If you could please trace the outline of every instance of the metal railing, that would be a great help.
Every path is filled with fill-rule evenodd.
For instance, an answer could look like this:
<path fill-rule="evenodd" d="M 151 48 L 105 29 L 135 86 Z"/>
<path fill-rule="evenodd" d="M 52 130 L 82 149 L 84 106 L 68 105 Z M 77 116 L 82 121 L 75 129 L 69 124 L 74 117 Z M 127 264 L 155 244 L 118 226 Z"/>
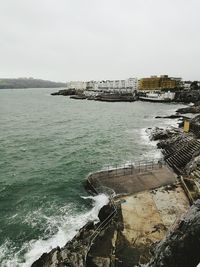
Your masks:
<path fill-rule="evenodd" d="M 101 232 L 111 221 L 113 218 L 117 213 L 117 208 L 115 204 L 114 198 L 113 198 L 115 194 L 114 190 L 111 189 L 107 187 L 100 185 L 98 186 L 100 187 L 94 187 L 92 183 L 91 183 L 89 178 L 88 177 L 88 182 L 89 182 L 91 187 L 96 194 L 102 194 L 102 193 L 106 194 L 109 198 L 109 203 L 112 207 L 113 209 L 109 215 L 101 222 L 100 223 L 94 231 L 90 237 L 90 243 L 88 247 L 88 252 L 90 248 L 94 241 Z"/>
<path fill-rule="evenodd" d="M 105 227 L 110 223 L 113 218 L 117 213 L 117 209 L 113 199 L 110 198 L 110 202 L 113 208 L 113 211 L 101 222 L 95 230 L 93 234 L 91 236 L 91 245 L 93 242 Z"/>
<path fill-rule="evenodd" d="M 128 166 L 126 165 L 118 167 L 117 164 L 115 168 L 108 167 L 108 170 L 105 170 L 91 174 L 88 176 L 87 181 L 93 192 L 97 193 L 95 194 L 101 194 L 103 193 L 109 196 L 109 203 L 110 203 L 113 209 L 111 213 L 101 222 L 100 223 L 91 235 L 90 244 L 88 247 L 88 252 L 92 244 L 97 237 L 106 226 L 110 223 L 114 216 L 116 216 L 117 212 L 117 208 L 114 200 L 115 192 L 110 188 L 103 186 L 98 178 L 105 177 L 106 174 L 110 177 L 132 174 L 134 173 L 148 171 L 153 169 L 160 168 L 165 164 L 163 160 L 164 159 L 162 159 L 155 161 L 156 160 L 150 161 L 142 161 L 131 163 Z M 93 181 L 92 183 L 90 179 L 93 179 L 91 178 L 95 178 L 98 183 L 98 185 L 93 185 Z"/>
<path fill-rule="evenodd" d="M 158 160 L 144 161 L 133 162 L 135 163 L 124 164 L 124 166 L 120 165 L 116 165 L 115 167 L 111 166 L 107 166 L 107 168 L 101 171 L 95 172 L 96 173 L 91 173 L 88 177 L 96 179 L 108 177 L 112 178 L 113 177 L 121 176 L 132 175 L 137 173 L 141 173 L 146 172 L 157 169 L 162 168 L 163 165 L 165 165 L 165 163 L 162 158 Z"/>

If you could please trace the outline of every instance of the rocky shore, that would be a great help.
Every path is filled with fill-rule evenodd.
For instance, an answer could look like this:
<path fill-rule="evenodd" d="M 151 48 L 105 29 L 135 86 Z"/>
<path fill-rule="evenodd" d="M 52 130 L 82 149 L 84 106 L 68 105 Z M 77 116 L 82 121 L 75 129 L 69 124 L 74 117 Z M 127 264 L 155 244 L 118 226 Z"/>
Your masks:
<path fill-rule="evenodd" d="M 73 89 L 61 89 L 63 90 L 59 90 L 58 92 L 51 93 L 52 96 L 60 95 L 64 96 L 68 96 L 75 95 L 78 93 L 77 90 Z"/>
<path fill-rule="evenodd" d="M 194 90 L 194 89 L 190 90 L 181 90 L 176 92 L 175 95 L 175 102 L 184 103 L 188 104 L 191 103 L 196 103 L 200 101 L 200 90 L 198 89 Z"/>
<path fill-rule="evenodd" d="M 110 255 L 113 249 L 113 246 L 111 241 L 113 237 L 116 230 L 122 228 L 121 221 L 121 215 L 120 211 L 119 206 L 113 206 L 112 202 L 102 208 L 99 213 L 99 222 L 96 224 L 92 222 L 87 223 L 84 227 L 80 229 L 76 236 L 63 247 L 62 248 L 58 247 L 53 249 L 49 252 L 44 254 L 36 261 L 32 265 L 32 267 L 58 267 L 69 266 L 73 267 L 94 266 L 110 266 Z M 98 233 L 101 232 L 101 235 Z"/>
<path fill-rule="evenodd" d="M 115 93 L 110 93 L 98 92 L 98 94 L 90 95 L 85 95 L 83 90 L 69 89 L 65 89 L 61 90 L 58 90 L 60 91 L 50 94 L 54 96 L 57 95 L 70 96 L 70 98 L 75 99 L 81 100 L 84 99 L 97 101 L 112 102 L 132 102 L 136 100 L 137 100 L 137 96 L 135 94 L 129 93 L 119 93 L 121 92 Z"/>
<path fill-rule="evenodd" d="M 139 95 L 143 93 L 139 92 L 130 93 L 122 92 L 117 92 L 113 93 L 99 92 L 95 94 L 91 94 L 89 95 L 85 94 L 85 91 L 83 90 L 73 88 L 71 89 L 63 89 L 51 94 L 52 96 L 58 95 L 69 96 L 74 99 L 83 99 L 99 101 L 116 102 L 124 101 L 125 102 L 131 102 L 135 101 L 139 99 Z M 179 90 L 175 92 L 175 97 L 173 101 L 175 103 L 183 103 L 187 104 L 192 103 L 198 104 L 200 100 L 200 92 L 199 88 L 198 90 L 190 89 L 192 90 Z M 190 110 L 193 110 L 193 113 L 199 113 L 199 108 L 197 107 Z M 180 109 L 180 113 L 185 113 L 183 112 L 182 112 Z"/>
<path fill-rule="evenodd" d="M 99 223 L 90 222 L 80 229 L 76 236 L 62 248 L 58 247 L 44 254 L 36 261 L 32 265 L 32 267 L 59 267 L 63 266 L 80 267 L 103 267 L 122 266 L 131 267 L 135 266 L 158 267 L 196 267 L 200 260 L 200 190 L 200 142 L 199 138 L 200 128 L 200 115 L 190 119 L 190 133 L 185 133 L 182 128 L 175 128 L 161 129 L 159 128 L 151 129 L 151 140 L 156 140 L 158 148 L 162 150 L 164 160 L 168 167 L 177 175 L 177 179 L 175 183 L 157 188 L 132 194 L 119 195 L 113 199 L 111 196 L 109 204 L 105 206 L 99 211 Z M 199 106 L 197 105 L 192 107 L 188 107 L 177 111 L 177 115 L 171 117 L 172 119 L 177 118 L 183 114 L 191 113 L 198 114 Z M 98 194 L 98 190 L 93 190 L 90 183 L 90 189 Z"/>

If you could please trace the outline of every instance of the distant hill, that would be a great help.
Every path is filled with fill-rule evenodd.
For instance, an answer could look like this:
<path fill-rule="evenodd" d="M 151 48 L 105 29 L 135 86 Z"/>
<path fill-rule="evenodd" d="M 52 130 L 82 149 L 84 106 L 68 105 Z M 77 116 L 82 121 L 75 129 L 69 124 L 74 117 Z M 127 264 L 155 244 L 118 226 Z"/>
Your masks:
<path fill-rule="evenodd" d="M 38 79 L 28 78 L 19 78 L 15 79 L 5 78 L 1 79 L 0 77 L 0 89 L 9 89 L 28 88 L 54 88 L 65 87 L 68 85 L 65 83 L 53 82 L 51 81 Z"/>

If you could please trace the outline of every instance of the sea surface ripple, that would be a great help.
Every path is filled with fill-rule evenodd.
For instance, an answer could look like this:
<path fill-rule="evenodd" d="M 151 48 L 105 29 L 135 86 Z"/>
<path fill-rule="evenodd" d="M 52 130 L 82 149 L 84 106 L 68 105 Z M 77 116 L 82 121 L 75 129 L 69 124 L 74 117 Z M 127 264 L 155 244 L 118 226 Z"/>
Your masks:
<path fill-rule="evenodd" d="M 27 267 L 43 253 L 58 245 L 62 246 L 75 235 L 79 228 L 83 226 L 89 219 L 97 219 L 98 211 L 108 200 L 105 195 L 88 198 L 84 188 L 84 181 L 88 173 L 110 166 L 122 165 L 131 161 L 158 158 L 160 153 L 156 148 L 155 142 L 150 142 L 146 132 L 147 128 L 157 126 L 165 127 L 178 122 L 165 119 L 155 119 L 156 115 L 166 115 L 172 113 L 182 105 L 164 104 L 157 104 L 140 102 L 128 103 L 109 103 L 90 101 L 80 101 L 60 96 L 54 97 L 49 94 L 58 89 L 23 89 L 11 90 L 0 90 L 0 215 L 0 267 Z"/>

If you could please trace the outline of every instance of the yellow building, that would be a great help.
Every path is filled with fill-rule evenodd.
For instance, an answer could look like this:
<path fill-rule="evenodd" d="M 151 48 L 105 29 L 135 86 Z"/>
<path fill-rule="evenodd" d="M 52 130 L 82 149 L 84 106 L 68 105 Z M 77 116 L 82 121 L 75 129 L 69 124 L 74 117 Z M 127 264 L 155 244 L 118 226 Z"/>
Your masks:
<path fill-rule="evenodd" d="M 181 79 L 179 78 L 172 78 L 167 76 L 169 75 L 161 75 L 160 77 L 158 76 L 152 76 L 148 78 L 144 78 L 140 79 L 139 84 L 139 90 L 145 90 L 143 91 L 152 90 L 171 89 L 172 89 L 178 86 L 180 82 Z"/>

